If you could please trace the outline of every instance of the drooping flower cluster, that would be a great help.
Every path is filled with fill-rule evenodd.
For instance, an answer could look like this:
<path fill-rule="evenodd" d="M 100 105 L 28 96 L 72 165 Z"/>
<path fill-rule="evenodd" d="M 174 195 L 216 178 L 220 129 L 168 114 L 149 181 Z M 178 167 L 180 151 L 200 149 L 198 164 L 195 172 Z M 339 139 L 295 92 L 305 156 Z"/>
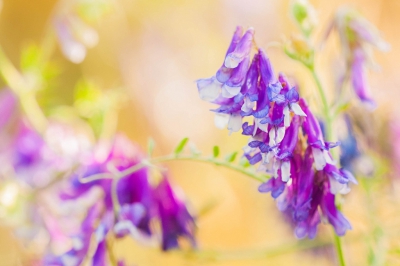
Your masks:
<path fill-rule="evenodd" d="M 47 222 L 47 212 L 43 206 L 44 199 L 51 195 L 53 186 L 62 178 L 64 173 L 68 171 L 84 158 L 86 149 L 90 146 L 89 142 L 83 135 L 75 134 L 74 130 L 57 121 L 50 121 L 47 129 L 41 134 L 35 131 L 20 110 L 18 97 L 10 90 L 6 88 L 0 91 L 0 107 L 1 111 L 0 118 L 0 156 L 2 160 L 0 167 L 0 177 L 2 181 L 0 185 L 0 222 L 12 228 L 23 244 L 28 245 L 36 240 L 36 247 L 38 251 L 46 248 L 46 241 L 49 236 Z"/>
<path fill-rule="evenodd" d="M 178 238 L 187 238 L 195 247 L 194 230 L 194 219 L 190 214 L 182 198 L 179 198 L 166 175 L 155 188 L 150 184 L 148 167 L 145 167 L 120 179 L 116 187 L 117 202 L 120 207 L 116 209 L 112 193 L 113 179 L 101 179 L 91 182 L 86 182 L 86 178 L 92 175 L 101 173 L 110 175 L 141 163 L 144 157 L 139 149 L 123 136 L 116 136 L 112 146 L 102 141 L 96 146 L 82 134 L 67 125 L 51 119 L 42 135 L 35 131 L 19 109 L 19 100 L 9 89 L 2 89 L 0 93 L 0 156 L 2 160 L 0 175 L 3 181 L 0 187 L 0 221 L 16 228 L 15 232 L 20 238 L 32 241 L 32 239 L 46 239 L 38 249 L 46 249 L 49 239 L 55 252 L 44 259 L 43 265 L 81 265 L 95 245 L 95 254 L 93 258 L 93 265 L 106 265 L 106 237 L 109 233 L 119 238 L 129 235 L 139 240 L 148 242 L 156 239 L 156 231 L 151 226 L 152 220 L 159 220 L 162 228 L 162 249 L 167 250 L 179 247 Z M 37 204 L 38 197 L 41 204 Z M 71 175 L 71 170 L 76 173 Z"/>
<path fill-rule="evenodd" d="M 145 167 L 120 179 L 117 184 L 116 189 L 117 200 L 120 207 L 117 213 L 112 193 L 113 185 L 113 179 L 101 179 L 86 183 L 85 179 L 95 174 L 111 174 L 117 171 L 123 171 L 140 163 L 144 158 L 140 150 L 122 135 L 118 135 L 115 139 L 111 150 L 105 160 L 94 156 L 92 160 L 82 167 L 78 173 L 72 177 L 61 193 L 61 198 L 64 203 L 82 200 L 89 202 L 85 198 L 93 197 L 93 189 L 100 189 L 96 203 L 91 206 L 81 228 L 74 238 L 79 240 L 80 245 L 73 245 L 70 251 L 59 256 L 50 256 L 47 260 L 46 265 L 79 265 L 86 255 L 94 235 L 96 240 L 96 251 L 93 258 L 93 265 L 103 265 L 95 262 L 104 263 L 106 260 L 106 238 L 109 233 L 114 234 L 118 239 L 129 235 L 139 241 L 148 242 L 154 241 L 154 228 L 150 225 L 153 219 L 160 220 L 162 229 L 162 249 L 167 250 L 179 247 L 177 238 L 182 237 L 189 239 L 191 243 L 195 246 L 194 233 L 194 218 L 190 215 L 184 202 L 178 198 L 166 176 L 154 189 L 150 184 L 149 175 L 149 169 Z M 100 208 L 96 215 L 92 214 L 92 209 Z"/>
<path fill-rule="evenodd" d="M 275 76 L 271 63 L 262 49 L 257 49 L 250 65 L 249 60 L 253 44 L 254 31 L 251 27 L 242 35 L 242 27 L 237 27 L 222 66 L 213 77 L 196 81 L 201 99 L 221 106 L 213 110 L 216 114 L 216 122 L 219 127 L 228 124 L 229 131 L 239 131 L 241 126 L 243 135 L 249 136 L 248 144 L 244 149 L 244 154 L 252 165 L 259 163 L 259 170 L 270 174 L 272 178 L 260 186 L 259 191 L 264 192 L 271 192 L 272 197 L 277 199 L 279 209 L 289 215 L 296 228 L 295 232 L 298 237 L 303 237 L 307 235 L 311 238 L 315 237 L 317 226 L 320 222 L 323 215 L 335 229 L 338 235 L 342 235 L 351 227 L 349 223 L 337 209 L 334 202 L 335 194 L 349 192 L 348 182 L 356 182 L 349 172 L 336 167 L 329 150 L 339 144 L 325 142 L 319 122 L 308 107 L 305 100 L 300 97 L 296 87 L 292 87 L 286 77 L 282 74 Z M 253 124 L 241 121 L 246 117 L 252 118 Z"/>
<path fill-rule="evenodd" d="M 374 108 L 376 104 L 370 95 L 366 74 L 366 70 L 367 66 L 373 64 L 372 53 L 372 47 L 382 51 L 387 51 L 390 46 L 382 39 L 378 30 L 368 21 L 356 11 L 348 8 L 342 8 L 337 13 L 331 28 L 335 28 L 338 32 L 340 37 L 343 54 L 347 64 L 347 71 L 349 71 L 351 83 L 355 93 L 361 101 L 367 104 L 370 108 Z"/>

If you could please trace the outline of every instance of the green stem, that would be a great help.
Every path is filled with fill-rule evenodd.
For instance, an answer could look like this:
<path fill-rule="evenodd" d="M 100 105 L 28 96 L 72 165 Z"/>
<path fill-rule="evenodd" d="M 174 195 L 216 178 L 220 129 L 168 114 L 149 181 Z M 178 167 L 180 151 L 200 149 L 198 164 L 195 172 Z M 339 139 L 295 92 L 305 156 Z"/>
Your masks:
<path fill-rule="evenodd" d="M 317 87 L 319 94 L 321 100 L 323 105 L 323 113 L 325 121 L 326 131 L 326 137 L 327 141 L 332 141 L 332 135 L 331 137 L 332 131 L 332 122 L 329 104 L 328 103 L 326 95 L 321 82 L 313 66 L 308 66 L 309 70 L 310 70 Z"/>
<path fill-rule="evenodd" d="M 18 71 L 5 54 L 4 50 L 0 46 L 0 74 L 5 82 L 9 87 L 18 97 L 20 101 L 21 107 L 23 111 L 27 117 L 32 126 L 41 134 L 43 134 L 45 129 L 47 126 L 47 120 L 41 109 L 38 104 L 35 97 L 34 88 L 26 88 L 29 86 L 26 82 L 23 75 Z"/>
<path fill-rule="evenodd" d="M 337 232 L 333 232 L 334 238 L 334 243 L 338 259 L 339 265 L 344 266 L 346 265 L 343 252 L 342 246 L 341 239 L 336 233 Z"/>
<path fill-rule="evenodd" d="M 232 165 L 231 163 L 213 158 L 207 158 L 195 156 L 184 155 L 182 156 L 178 154 L 169 155 L 153 158 L 147 161 L 143 161 L 129 168 L 122 171 L 118 171 L 114 166 L 110 165 L 106 166 L 108 167 L 111 173 L 101 173 L 97 174 L 87 177 L 80 177 L 79 179 L 81 183 L 88 183 L 96 180 L 105 179 L 112 179 L 111 191 L 111 195 L 114 208 L 114 212 L 115 216 L 117 216 L 121 207 L 119 202 L 117 190 L 118 183 L 121 179 L 142 169 L 146 167 L 154 167 L 154 164 L 178 160 L 198 162 L 209 163 L 227 168 L 238 172 L 248 176 L 260 182 L 264 182 L 268 180 L 267 176 L 262 176 L 255 173 L 247 170 L 243 167 L 236 165 Z"/>
<path fill-rule="evenodd" d="M 103 179 L 119 179 L 129 175 L 138 171 L 145 167 L 151 167 L 153 164 L 180 160 L 185 161 L 189 161 L 214 164 L 214 165 L 221 166 L 236 171 L 254 179 L 260 182 L 266 182 L 268 179 L 268 177 L 264 175 L 260 175 L 248 170 L 243 167 L 236 165 L 232 165 L 231 163 L 220 160 L 213 158 L 198 157 L 196 156 L 182 155 L 184 156 L 172 154 L 169 155 L 153 158 L 135 165 L 120 172 L 115 174 L 109 173 L 101 173 L 93 175 L 86 177 L 80 178 L 80 183 L 87 183 L 98 180 Z"/>
<path fill-rule="evenodd" d="M 214 158 L 196 157 L 185 155 L 182 156 L 178 155 L 168 155 L 166 156 L 158 157 L 150 160 L 151 163 L 158 163 L 177 160 L 192 161 L 196 162 L 209 163 L 214 164 L 218 166 L 222 166 L 226 168 L 230 169 L 248 176 L 260 182 L 265 182 L 269 179 L 265 176 L 263 176 L 247 170 L 245 168 L 238 165 L 234 165 L 229 162 L 224 161 L 222 160 L 218 160 Z"/>

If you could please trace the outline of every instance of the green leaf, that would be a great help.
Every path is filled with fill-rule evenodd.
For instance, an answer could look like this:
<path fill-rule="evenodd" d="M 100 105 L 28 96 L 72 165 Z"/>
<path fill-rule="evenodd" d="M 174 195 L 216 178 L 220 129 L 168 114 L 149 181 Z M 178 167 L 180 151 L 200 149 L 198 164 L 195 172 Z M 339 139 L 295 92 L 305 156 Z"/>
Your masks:
<path fill-rule="evenodd" d="M 151 157 L 153 153 L 155 145 L 155 143 L 154 139 L 150 137 L 148 140 L 147 147 L 147 152 L 149 157 Z"/>
<path fill-rule="evenodd" d="M 219 147 L 218 146 L 214 146 L 213 149 L 213 157 L 216 158 L 217 158 L 220 152 Z"/>
<path fill-rule="evenodd" d="M 237 152 L 233 152 L 233 153 L 227 155 L 225 159 L 227 162 L 233 162 L 235 160 L 238 153 Z"/>
<path fill-rule="evenodd" d="M 175 149 L 174 153 L 175 155 L 179 155 L 183 150 L 189 139 L 187 138 L 183 138 L 185 139 L 182 139 Z"/>

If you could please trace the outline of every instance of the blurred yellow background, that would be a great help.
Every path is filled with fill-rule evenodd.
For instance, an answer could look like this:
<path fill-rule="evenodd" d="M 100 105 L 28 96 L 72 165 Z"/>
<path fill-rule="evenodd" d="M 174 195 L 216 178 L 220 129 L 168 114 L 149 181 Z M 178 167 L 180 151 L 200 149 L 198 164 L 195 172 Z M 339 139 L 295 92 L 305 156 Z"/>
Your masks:
<path fill-rule="evenodd" d="M 68 102 L 72 99 L 73 86 L 81 73 L 101 84 L 104 88 L 125 87 L 129 96 L 129 103 L 121 110 L 118 128 L 132 140 L 145 147 L 149 135 L 157 141 L 156 155 L 169 153 L 183 137 L 188 137 L 206 154 L 211 152 L 213 146 L 219 144 L 223 153 L 240 150 L 246 142 L 246 138 L 238 133 L 228 137 L 228 131 L 215 128 L 210 104 L 199 100 L 195 80 L 213 75 L 221 64 L 233 31 L 236 25 L 255 27 L 257 44 L 265 48 L 270 42 L 279 40 L 297 30 L 289 17 L 288 0 L 203 0 L 199 1 L 177 0 L 116 0 L 117 8 L 96 27 L 101 40 L 97 46 L 89 50 L 86 60 L 80 65 L 64 62 L 61 69 L 64 82 L 54 89 L 56 95 Z M 195 213 L 213 203 L 214 208 L 199 218 L 197 236 L 201 258 L 185 257 L 179 252 L 163 253 L 157 250 L 139 245 L 131 240 L 122 241 L 117 244 L 117 255 L 127 258 L 129 265 L 298 265 L 336 265 L 333 250 L 326 248 L 290 252 L 274 256 L 260 256 L 256 259 L 247 259 L 243 251 L 260 250 L 294 244 L 296 240 L 289 225 L 283 220 L 270 195 L 258 193 L 257 188 L 259 184 L 255 181 L 228 170 L 191 162 L 172 162 L 167 165 L 176 184 L 182 187 Z M 322 35 L 338 6 L 349 4 L 356 8 L 381 30 L 384 38 L 392 47 L 389 53 L 376 54 L 375 58 L 382 69 L 369 75 L 373 94 L 378 103 L 378 113 L 400 115 L 398 106 L 400 79 L 398 74 L 400 54 L 398 35 L 400 31 L 400 1 L 394 0 L 332 1 L 312 0 L 320 19 L 317 37 L 322 40 Z M 29 41 L 40 42 L 56 0 L 4 0 L 3 7 L 0 17 L 0 42 L 14 63 L 18 63 L 21 48 Z M 365 265 L 369 247 L 363 237 L 371 229 L 370 207 L 360 187 L 354 187 L 352 192 L 345 197 L 344 212 L 354 226 L 344 239 L 345 253 L 350 265 Z M 390 228 L 385 245 L 399 249 L 400 241 L 396 240 L 400 232 L 393 232 L 400 224 L 400 199 L 394 189 L 378 193 L 374 203 L 378 211 L 374 214 L 381 226 Z M 314 88 L 309 75 L 299 64 L 287 58 L 279 49 L 271 47 L 267 51 L 277 72 L 282 71 L 296 78 L 307 95 L 311 95 Z M 5 227 L 0 232 L 0 266 L 26 265 L 29 258 Z M 334 83 L 334 65 L 330 63 L 338 57 L 338 38 L 330 38 L 317 61 L 324 79 L 324 84 L 329 87 Z M 226 254 L 226 259 L 211 261 L 203 251 L 220 251 Z M 328 226 L 322 225 L 319 229 L 323 239 L 329 239 L 332 232 Z M 387 265 L 400 265 L 400 257 L 389 255 Z M 60 51 L 54 60 L 63 61 Z M 232 254 L 244 258 L 229 259 Z"/>

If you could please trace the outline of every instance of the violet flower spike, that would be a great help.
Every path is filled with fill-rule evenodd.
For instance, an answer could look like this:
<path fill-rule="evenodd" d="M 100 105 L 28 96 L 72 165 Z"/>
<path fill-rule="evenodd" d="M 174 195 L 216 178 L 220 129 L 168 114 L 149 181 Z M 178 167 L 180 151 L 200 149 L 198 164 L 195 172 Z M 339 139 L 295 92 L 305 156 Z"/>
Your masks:
<path fill-rule="evenodd" d="M 179 248 L 178 237 L 185 237 L 191 242 L 192 246 L 197 246 L 194 237 L 194 219 L 188 211 L 185 205 L 177 196 L 167 178 L 165 176 L 155 190 L 155 196 L 158 208 L 158 211 L 161 222 L 162 232 L 162 248 L 164 251 L 176 248 Z"/>
<path fill-rule="evenodd" d="M 244 58 L 248 56 L 252 47 L 253 43 L 254 30 L 253 28 L 249 28 L 238 43 L 233 52 L 229 53 L 226 57 L 224 62 L 224 66 L 228 68 L 235 68 L 242 62 Z"/>
<path fill-rule="evenodd" d="M 249 60 L 248 56 L 250 52 L 251 46 L 246 50 L 246 45 L 248 39 L 253 36 L 254 30 L 249 29 L 242 37 L 243 27 L 237 27 L 232 39 L 225 58 L 224 63 L 213 77 L 206 79 L 201 79 L 197 81 L 197 85 L 199 93 L 201 99 L 207 101 L 215 101 L 220 95 L 226 98 L 231 98 L 235 96 L 239 93 L 241 87 L 244 83 L 248 66 Z M 243 56 L 235 67 L 225 65 L 225 63 L 230 54 L 235 53 L 236 49 L 240 44 L 241 48 L 239 50 Z"/>
<path fill-rule="evenodd" d="M 303 129 L 308 138 L 308 143 L 312 148 L 313 156 L 315 161 L 315 165 L 317 170 L 322 170 L 327 163 L 334 164 L 332 159 L 326 148 L 321 128 L 317 119 L 311 112 L 308 107 L 304 99 L 301 98 L 299 101 L 300 106 L 306 115 L 306 117 L 303 123 Z"/>
<path fill-rule="evenodd" d="M 364 53 L 360 49 L 356 49 L 353 54 L 354 58 L 351 67 L 351 79 L 354 90 L 359 99 L 368 106 L 371 110 L 376 108 L 376 102 L 371 98 L 368 86 L 366 74 L 365 63 L 366 58 Z"/>
<path fill-rule="evenodd" d="M 338 11 L 331 28 L 336 28 L 339 35 L 344 55 L 350 76 L 352 85 L 357 97 L 371 109 L 377 106 L 370 96 L 368 90 L 368 86 L 366 76 L 366 67 L 369 65 L 374 65 L 372 57 L 372 49 L 375 48 L 382 51 L 388 51 L 391 46 L 382 39 L 378 30 L 355 10 L 347 8 L 343 8 Z"/>
<path fill-rule="evenodd" d="M 286 130 L 285 136 L 279 145 L 278 150 L 279 150 L 276 156 L 276 160 L 280 160 L 280 167 L 282 179 L 283 182 L 288 182 L 290 178 L 291 174 L 290 170 L 291 164 L 289 159 L 293 156 L 293 152 L 297 144 L 298 140 L 298 135 L 300 123 L 300 119 L 299 116 L 295 116 L 292 121 L 290 125 Z"/>

